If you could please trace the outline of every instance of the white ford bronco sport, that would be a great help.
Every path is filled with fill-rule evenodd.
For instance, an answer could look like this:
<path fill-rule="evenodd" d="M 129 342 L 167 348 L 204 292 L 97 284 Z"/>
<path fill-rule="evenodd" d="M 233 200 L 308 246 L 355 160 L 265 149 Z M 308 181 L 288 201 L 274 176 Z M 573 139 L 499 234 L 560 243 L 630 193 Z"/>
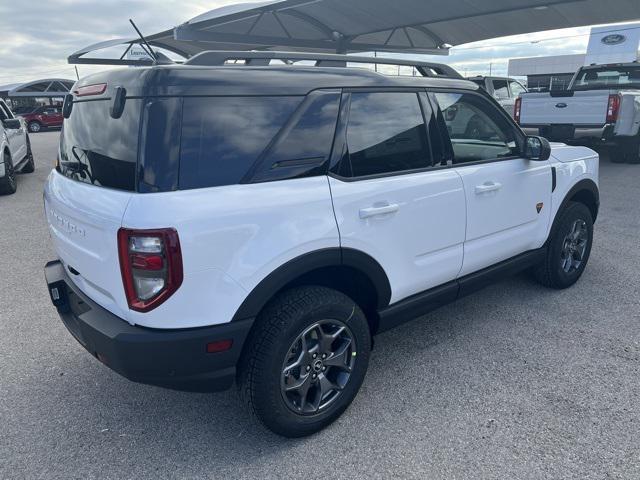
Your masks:
<path fill-rule="evenodd" d="M 340 416 L 358 393 L 369 363 L 373 336 L 474 291 L 496 279 L 529 268 L 544 286 L 566 288 L 578 281 L 588 261 L 599 203 L 597 154 L 584 147 L 551 146 L 540 137 L 526 137 L 505 111 L 486 92 L 442 64 L 412 63 L 423 77 L 388 77 L 363 69 L 346 67 L 342 56 L 275 52 L 205 52 L 180 65 L 115 70 L 84 78 L 65 101 L 58 163 L 45 185 L 45 211 L 58 259 L 44 267 L 51 298 L 68 330 L 98 360 L 130 380 L 182 390 L 211 391 L 226 389 L 236 382 L 242 398 L 267 428 L 292 438 L 316 432 Z M 290 60 L 292 65 L 269 63 L 271 59 Z M 371 62 L 370 58 L 349 57 L 350 62 Z M 296 65 L 297 60 L 314 60 L 316 65 Z"/>

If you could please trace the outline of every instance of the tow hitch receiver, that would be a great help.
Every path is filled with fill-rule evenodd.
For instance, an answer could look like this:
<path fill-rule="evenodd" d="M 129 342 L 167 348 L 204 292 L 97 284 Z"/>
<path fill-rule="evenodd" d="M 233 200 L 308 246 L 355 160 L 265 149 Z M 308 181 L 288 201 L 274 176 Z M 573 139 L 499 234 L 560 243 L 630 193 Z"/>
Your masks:
<path fill-rule="evenodd" d="M 68 313 L 70 309 L 66 283 L 62 280 L 53 280 L 49 278 L 46 278 L 49 292 L 53 305 L 57 308 L 60 313 Z M 58 261 L 53 261 L 46 264 L 46 266 L 51 270 L 59 268 L 63 269 L 62 264 Z M 52 278 L 61 278 L 56 276 L 55 276 Z"/>

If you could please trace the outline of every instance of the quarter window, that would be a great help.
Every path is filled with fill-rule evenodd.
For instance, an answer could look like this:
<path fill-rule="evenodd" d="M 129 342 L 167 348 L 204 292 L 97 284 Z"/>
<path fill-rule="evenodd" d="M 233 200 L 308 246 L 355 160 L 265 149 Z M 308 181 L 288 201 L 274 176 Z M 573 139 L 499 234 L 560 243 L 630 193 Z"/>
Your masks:
<path fill-rule="evenodd" d="M 454 164 L 510 157 L 520 154 L 515 130 L 508 120 L 491 104 L 478 95 L 463 93 L 436 93 L 435 96 L 438 102 L 451 142 L 454 154 Z"/>
<path fill-rule="evenodd" d="M 352 93 L 347 134 L 348 163 L 346 168 L 341 168 L 343 175 L 355 177 L 384 174 L 428 168 L 433 164 L 428 144 L 424 119 L 416 93 L 388 92 L 378 92 L 376 93 Z"/>
<path fill-rule="evenodd" d="M 309 94 L 305 101 L 292 116 L 286 126 L 282 128 L 272 144 L 259 161 L 251 178 L 251 182 L 259 182 L 304 177 L 323 173 L 332 147 L 340 103 L 341 91 L 316 91 Z"/>
<path fill-rule="evenodd" d="M 239 183 L 301 102 L 302 97 L 227 97 L 185 98 L 183 109 L 182 138 L 180 162 L 179 185 L 181 189 L 201 188 L 227 185 Z"/>

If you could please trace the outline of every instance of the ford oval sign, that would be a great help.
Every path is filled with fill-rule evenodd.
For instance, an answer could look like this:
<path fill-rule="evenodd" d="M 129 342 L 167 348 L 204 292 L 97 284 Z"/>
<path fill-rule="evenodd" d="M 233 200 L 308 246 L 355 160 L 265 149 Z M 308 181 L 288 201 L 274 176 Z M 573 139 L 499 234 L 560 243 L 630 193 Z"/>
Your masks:
<path fill-rule="evenodd" d="M 554 106 L 556 106 L 556 108 L 566 108 L 569 106 L 565 103 L 558 103 Z"/>
<path fill-rule="evenodd" d="M 609 46 L 618 45 L 624 43 L 626 40 L 626 36 L 625 36 L 621 34 L 613 34 L 603 37 L 601 40 L 602 43 Z"/>

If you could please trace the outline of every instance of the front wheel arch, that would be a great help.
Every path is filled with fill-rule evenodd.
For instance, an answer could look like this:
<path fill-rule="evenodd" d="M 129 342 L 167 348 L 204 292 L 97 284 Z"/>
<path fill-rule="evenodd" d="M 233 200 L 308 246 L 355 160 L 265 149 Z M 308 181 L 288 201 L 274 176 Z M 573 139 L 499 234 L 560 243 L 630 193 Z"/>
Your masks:
<path fill-rule="evenodd" d="M 576 183 L 566 194 L 557 212 L 554 221 L 554 225 L 562 212 L 566 209 L 570 202 L 575 202 L 584 204 L 590 211 L 595 224 L 599 210 L 600 202 L 599 190 L 598 187 L 594 181 L 590 179 L 583 179 Z"/>

